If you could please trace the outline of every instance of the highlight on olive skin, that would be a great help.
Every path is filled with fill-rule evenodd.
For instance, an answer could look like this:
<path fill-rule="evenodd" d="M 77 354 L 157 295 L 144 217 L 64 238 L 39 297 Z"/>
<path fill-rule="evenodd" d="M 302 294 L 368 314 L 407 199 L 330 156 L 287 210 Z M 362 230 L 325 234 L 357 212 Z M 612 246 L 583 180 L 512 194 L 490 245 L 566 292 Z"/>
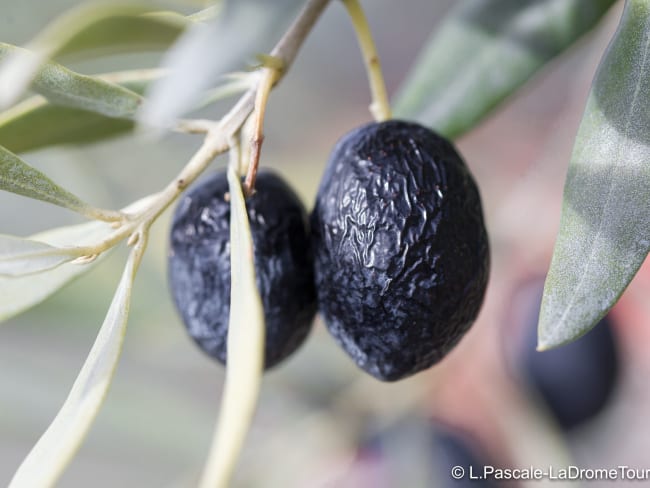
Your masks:
<path fill-rule="evenodd" d="M 435 364 L 455 346 L 474 322 L 483 301 L 489 275 L 489 248 L 479 193 L 471 173 L 452 144 L 429 129 L 414 123 L 391 120 L 366 125 L 348 133 L 338 142 L 331 155 L 319 188 L 311 221 L 319 309 L 331 334 L 358 366 L 380 380 L 393 381 L 412 375 Z"/>
<path fill-rule="evenodd" d="M 316 296 L 313 277 L 313 266 L 306 211 L 292 189 L 277 174 L 264 170 L 258 174 L 255 193 L 246 201 L 254 248 L 256 279 L 264 309 L 266 326 L 265 369 L 273 367 L 295 352 L 308 336 L 316 310 Z M 180 201 L 174 215 L 170 238 L 169 267 L 169 282 L 174 301 L 189 334 L 201 349 L 221 363 L 226 364 L 228 326 L 230 303 L 230 204 L 227 199 L 228 185 L 225 171 L 211 175 L 188 191 Z"/>

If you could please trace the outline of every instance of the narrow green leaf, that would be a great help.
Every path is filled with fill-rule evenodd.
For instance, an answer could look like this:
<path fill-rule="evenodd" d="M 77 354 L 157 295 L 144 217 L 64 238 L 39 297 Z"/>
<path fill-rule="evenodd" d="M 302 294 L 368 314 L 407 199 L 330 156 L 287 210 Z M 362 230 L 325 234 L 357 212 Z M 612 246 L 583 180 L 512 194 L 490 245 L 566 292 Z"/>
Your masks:
<path fill-rule="evenodd" d="M 472 128 L 507 97 L 513 93 L 550 60 L 572 45 L 575 41 L 595 26 L 616 0 L 464 0 L 459 2 L 427 42 L 395 98 L 394 111 L 396 116 L 416 120 L 432 127 L 449 138 L 456 138 Z"/>
<path fill-rule="evenodd" d="M 133 130 L 135 124 L 132 120 L 107 117 L 97 113 L 48 103 L 46 99 L 37 95 L 26 100 L 12 107 L 7 111 L 0 113 L 0 144 L 15 153 L 30 151 L 53 145 L 72 144 L 87 144 L 129 133 Z M 135 70 L 106 74 L 99 77 L 119 84 L 139 94 L 143 92 L 150 82 L 161 77 L 163 73 L 159 70 Z M 200 106 L 204 106 L 227 97 L 243 92 L 251 86 L 254 74 L 249 72 L 246 76 L 228 81 L 208 92 Z"/>
<path fill-rule="evenodd" d="M 242 67 L 242 62 L 260 52 L 264 52 L 280 31 L 292 18 L 295 11 L 303 4 L 305 0 L 274 0 L 272 9 L 264 0 L 241 0 L 227 3 L 222 14 L 209 23 L 203 24 L 196 24 L 186 32 L 168 52 L 162 64 L 171 74 L 153 85 L 137 119 L 148 126 L 164 128 L 171 126 L 177 118 L 195 106 L 207 89 L 214 84 L 218 77 L 231 70 Z"/>
<path fill-rule="evenodd" d="M 59 48 L 54 59 L 74 59 L 109 54 L 125 53 L 152 50 L 165 49 L 169 47 L 187 27 L 193 23 L 190 19 L 174 12 L 156 12 L 140 14 L 131 12 L 127 14 L 113 14 L 99 19 L 79 31 L 79 26 L 73 26 L 78 30 L 75 35 Z"/>
<path fill-rule="evenodd" d="M 107 43 L 114 41 L 119 46 L 129 41 L 134 41 L 133 37 L 146 33 L 141 24 L 140 33 L 127 30 L 117 24 L 124 22 L 126 18 L 137 18 L 153 9 L 144 3 L 118 1 L 103 1 L 84 4 L 67 11 L 56 19 L 40 32 L 38 36 L 29 43 L 26 50 L 14 51 L 3 63 L 0 55 L 0 86 L 4 87 L 0 95 L 0 108 L 6 108 L 14 104 L 38 75 L 44 63 L 61 52 L 65 54 L 83 54 L 87 43 L 90 52 L 99 48 L 109 49 Z M 157 17 L 151 17 L 150 21 L 155 22 Z M 112 27 L 112 31 L 106 32 L 107 27 Z M 157 35 L 161 34 L 156 30 Z"/>
<path fill-rule="evenodd" d="M 130 120 L 107 117 L 103 115 L 85 110 L 50 104 L 44 97 L 38 95 L 29 98 L 0 114 L 0 144 L 16 153 L 34 150 L 44 147 L 61 144 L 87 144 L 130 132 L 135 124 Z M 158 70 L 135 70 L 106 74 L 98 77 L 118 84 L 141 95 L 152 79 L 158 78 L 163 74 Z"/>
<path fill-rule="evenodd" d="M 6 320 L 38 304 L 76 277 L 89 270 L 107 253 L 103 253 L 99 258 L 91 263 L 75 264 L 67 263 L 46 272 L 18 277 L 0 277 L 0 321 Z M 113 229 L 106 223 L 96 221 L 77 225 L 53 229 L 31 236 L 30 240 L 46 243 L 52 246 L 60 247 L 69 246 L 73 244 L 81 246 L 100 241 L 109 235 Z"/>
<path fill-rule="evenodd" d="M 27 488 L 51 486 L 55 483 L 69 463 L 83 441 L 104 400 L 112 379 L 121 352 L 129 310 L 132 286 L 146 244 L 143 238 L 132 251 L 111 304 L 95 342 L 64 404 L 53 421 L 17 470 L 10 484 L 11 488 Z"/>
<path fill-rule="evenodd" d="M 131 132 L 135 123 L 131 120 L 106 117 L 93 112 L 50 104 L 43 98 L 39 96 L 34 96 L 0 114 L 0 144 L 16 153 L 31 151 L 54 145 L 77 144 L 88 144 Z"/>
<path fill-rule="evenodd" d="M 95 209 L 55 183 L 42 173 L 29 165 L 14 154 L 0 145 L 0 189 L 63 207 L 87 216 L 92 216 Z"/>
<path fill-rule="evenodd" d="M 93 261 L 80 263 L 65 263 L 55 268 L 45 272 L 17 277 L 0 277 L 0 321 L 6 320 L 40 303 L 73 279 L 88 271 L 110 252 L 106 251 Z M 97 221 L 82 224 L 51 229 L 31 236 L 30 240 L 42 242 L 57 247 L 84 246 L 94 245 L 104 240 L 115 230 L 108 223 Z M 124 213 L 129 214 L 136 213 L 144 209 L 151 201 L 152 197 L 145 197 L 122 209 Z"/>
<path fill-rule="evenodd" d="M 41 242 L 21 238 L 9 235 L 4 235 L 0 234 L 0 276 L 20 276 L 49 270 L 55 268 L 63 263 L 68 262 L 80 256 L 80 253 L 76 252 L 74 248 L 57 248 Z"/>
<path fill-rule="evenodd" d="M 118 85 L 97 78 L 76 73 L 55 62 L 40 63 L 31 84 L 31 88 L 55 104 L 92 111 L 111 117 L 129 118 L 133 116 L 141 103 L 142 97 L 132 91 Z M 6 107 L 14 103 L 16 99 L 12 88 L 15 84 L 20 82 L 13 79 L 12 63 L 14 59 L 34 59 L 37 55 L 26 50 L 0 42 L 0 67 L 5 65 L 1 61 L 6 60 L 7 65 L 0 73 L 0 86 L 8 87 L 6 91 L 0 91 L 0 107 Z"/>
<path fill-rule="evenodd" d="M 560 228 L 544 292 L 539 327 L 539 348 L 546 349 L 568 342 L 587 332 L 613 306 L 638 270 L 650 248 L 650 55 L 650 2 L 646 0 L 629 0 L 626 4 L 618 29 L 602 60 L 595 78 L 576 140 L 566 180 Z"/>
<path fill-rule="evenodd" d="M 245 203 L 239 179 L 232 165 L 228 170 L 228 178 L 231 203 L 230 235 L 231 243 L 231 298 L 227 350 L 227 369 L 221 409 L 212 445 L 200 484 L 201 488 L 223 487 L 228 486 L 247 433 L 251 424 L 259 393 L 263 369 L 265 332 L 264 313 L 255 278 L 253 246 Z"/>

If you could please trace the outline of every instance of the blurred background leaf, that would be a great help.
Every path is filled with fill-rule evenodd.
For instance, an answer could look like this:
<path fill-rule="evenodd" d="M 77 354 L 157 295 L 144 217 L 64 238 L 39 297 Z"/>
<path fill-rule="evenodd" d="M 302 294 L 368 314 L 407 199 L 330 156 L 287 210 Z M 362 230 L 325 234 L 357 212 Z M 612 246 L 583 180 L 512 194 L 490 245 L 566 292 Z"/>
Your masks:
<path fill-rule="evenodd" d="M 459 2 L 432 35 L 416 59 L 410 72 L 395 98 L 394 116 L 417 120 L 450 138 L 456 138 L 472 128 L 548 62 L 569 47 L 578 39 L 594 27 L 616 0 L 464 0 Z"/>
<path fill-rule="evenodd" d="M 216 82 L 219 76 L 236 68 L 243 68 L 242 63 L 253 61 L 254 54 L 267 53 L 291 21 L 304 0 L 277 0 L 271 3 L 260 0 L 239 0 L 226 2 L 222 13 L 210 23 L 193 25 L 166 54 L 162 66 L 170 70 L 170 75 L 151 87 L 147 101 L 144 105 L 138 119 L 146 125 L 157 127 L 167 127 L 197 103 L 205 91 Z"/>
<path fill-rule="evenodd" d="M 45 97 L 33 96 L 4 112 L 0 113 L 0 144 L 17 153 L 29 151 L 52 145 L 65 144 L 87 144 L 129 132 L 134 128 L 133 120 L 109 117 L 96 112 L 49 103 Z M 142 93 L 151 79 L 160 76 L 158 70 L 135 70 L 127 72 L 119 73 L 119 77 L 111 77 L 119 80 L 120 85 L 138 94 Z"/>
<path fill-rule="evenodd" d="M 47 99 L 41 96 L 33 96 L 5 111 L 0 113 L 0 144 L 17 153 L 30 151 L 49 146 L 68 144 L 89 144 L 132 132 L 135 125 L 133 120 L 110 117 L 96 112 L 49 103 Z M 141 95 L 149 84 L 158 79 L 163 75 L 161 70 L 151 69 L 149 70 L 134 70 L 98 75 L 98 78 L 115 83 L 136 93 Z M 251 86 L 255 73 L 246 73 L 224 82 L 207 93 L 200 105 L 207 105 L 242 92 Z"/>
<path fill-rule="evenodd" d="M 557 346 L 581 336 L 593 327 L 617 301 L 642 264 L 650 248 L 650 113 L 647 106 L 650 99 L 650 5 L 647 1 L 628 0 L 617 32 L 602 60 L 595 78 L 575 144 L 565 186 L 561 222 L 550 269 L 546 281 L 539 325 L 539 348 L 546 349 Z"/>
<path fill-rule="evenodd" d="M 5 108 L 15 103 L 37 75 L 42 65 L 48 60 L 56 57 L 69 58 L 78 58 L 91 55 L 110 54 L 156 48 L 165 48 L 176 39 L 193 20 L 174 12 L 157 12 L 154 5 L 137 2 L 115 2 L 101 1 L 79 5 L 59 16 L 26 45 L 27 50 L 22 51 L 18 50 L 3 58 L 0 64 L 0 84 L 4 89 L 0 96 L 0 107 Z"/>
<path fill-rule="evenodd" d="M 186 28 L 193 23 L 192 19 L 171 11 L 123 14 L 118 12 L 99 19 L 82 29 L 76 23 L 74 27 L 77 31 L 73 37 L 63 44 L 57 51 L 53 59 L 62 60 L 72 60 L 81 58 L 132 52 L 167 49 Z"/>

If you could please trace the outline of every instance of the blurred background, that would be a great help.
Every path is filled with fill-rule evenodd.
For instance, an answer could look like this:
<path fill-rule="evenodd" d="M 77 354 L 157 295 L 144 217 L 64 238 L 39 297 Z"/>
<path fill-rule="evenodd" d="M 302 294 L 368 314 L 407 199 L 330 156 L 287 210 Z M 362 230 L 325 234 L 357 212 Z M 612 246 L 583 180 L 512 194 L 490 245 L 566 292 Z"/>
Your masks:
<path fill-rule="evenodd" d="M 475 466 L 475 474 L 485 465 L 505 467 L 574 465 L 586 468 L 650 467 L 650 423 L 644 415 L 650 406 L 650 391 L 646 379 L 650 370 L 650 301 L 650 273 L 645 266 L 605 321 L 576 344 L 546 353 L 534 353 L 536 319 L 543 283 L 559 221 L 563 181 L 591 79 L 621 12 L 615 7 L 600 26 L 542 72 L 505 106 L 457 144 L 481 187 L 492 250 L 492 273 L 485 304 L 476 324 L 450 356 L 431 370 L 395 384 L 383 384 L 358 371 L 318 320 L 305 346 L 291 359 L 265 376 L 260 404 L 236 476 L 235 487 L 402 487 L 465 486 L 451 479 L 450 466 Z M 193 487 L 203 465 L 216 419 L 224 370 L 192 344 L 173 307 L 165 280 L 169 212 L 154 226 L 148 252 L 137 279 L 123 356 L 106 402 L 79 454 L 61 479 L 60 486 Z M 93 342 L 122 271 L 126 253 L 123 248 L 39 306 L 0 325 L 0 485 L 5 484 L 61 406 Z M 266 135 L 261 164 L 274 167 L 290 181 L 309 209 L 330 150 L 343 133 L 370 120 L 367 81 L 352 28 L 341 5 L 334 1 L 308 40 L 289 74 L 272 94 L 265 123 Z M 90 146 L 55 148 L 26 154 L 24 159 L 84 199 L 100 207 L 119 208 L 166 185 L 201 143 L 197 136 L 171 134 L 158 140 L 132 135 Z M 454 0 L 374 1 L 365 2 L 390 93 L 395 93 L 419 49 Z M 0 41 L 22 45 L 64 9 L 79 3 L 73 0 L 3 0 L 0 12 Z M 24 236 L 53 227 L 82 221 L 70 212 L 9 194 L 0 194 L 0 232 Z M 159 54 L 113 56 L 69 65 L 80 72 L 91 73 L 158 65 Z M 202 115 L 218 118 L 232 101 L 210 108 Z M 214 163 L 223 168 L 224 157 Z"/>

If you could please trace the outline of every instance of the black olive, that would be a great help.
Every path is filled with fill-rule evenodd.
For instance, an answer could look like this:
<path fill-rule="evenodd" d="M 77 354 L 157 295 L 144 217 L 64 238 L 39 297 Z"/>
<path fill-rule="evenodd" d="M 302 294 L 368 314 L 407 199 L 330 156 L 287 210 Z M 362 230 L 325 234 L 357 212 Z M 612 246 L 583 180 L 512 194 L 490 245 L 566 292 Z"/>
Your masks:
<path fill-rule="evenodd" d="M 475 487 L 494 488 L 496 485 L 489 475 L 488 467 L 494 466 L 494 461 L 488 454 L 487 446 L 483 446 L 474 432 L 448 424 L 440 420 L 425 420 L 413 415 L 401 419 L 384 429 L 363 431 L 359 442 L 355 464 L 372 464 L 376 469 L 370 472 L 400 475 L 400 467 L 408 468 L 405 460 L 414 453 L 418 456 L 417 478 L 410 477 L 411 484 L 387 483 L 386 486 L 423 486 L 439 488 L 458 488 Z"/>
<path fill-rule="evenodd" d="M 320 310 L 331 334 L 360 367 L 380 380 L 391 381 L 406 377 L 431 366 L 445 356 L 471 326 L 482 304 L 489 273 L 489 249 L 478 189 L 467 167 L 450 142 L 426 128 L 413 123 L 394 120 L 363 126 L 347 134 L 338 142 L 331 155 L 320 186 L 311 220 L 316 282 Z"/>
<path fill-rule="evenodd" d="M 537 351 L 537 328 L 543 288 L 543 281 L 539 280 L 522 289 L 518 295 L 526 299 L 527 313 L 521 317 L 521 323 L 512 324 L 518 327 L 517 334 L 508 333 L 508 337 L 518 338 L 513 345 L 514 355 L 511 366 L 546 406 L 561 428 L 567 431 L 582 425 L 592 419 L 608 405 L 619 382 L 621 362 L 610 316 L 605 316 L 591 331 L 575 341 L 547 351 Z M 523 295 L 524 290 L 529 296 Z"/>
<path fill-rule="evenodd" d="M 479 487 L 492 488 L 496 485 L 488 476 L 484 477 L 489 461 L 484 450 L 472 435 L 439 422 L 433 422 L 432 428 L 433 432 L 432 447 L 432 464 L 436 478 L 435 486 L 440 488 L 445 487 L 459 488 L 468 487 Z"/>
<path fill-rule="evenodd" d="M 268 171 L 261 171 L 257 176 L 256 191 L 246 202 L 252 235 L 257 284 L 264 307 L 266 326 L 265 369 L 274 366 L 292 353 L 302 344 L 309 332 L 316 309 L 316 296 L 313 277 L 313 263 L 310 245 L 306 211 L 296 195 L 280 177 Z M 222 172 L 211 176 L 190 189 L 180 202 L 173 218 L 169 259 L 169 279 L 173 298 L 189 334 L 206 353 L 225 364 L 230 301 L 230 205 L 227 198 L 228 188 L 226 173 Z"/>

